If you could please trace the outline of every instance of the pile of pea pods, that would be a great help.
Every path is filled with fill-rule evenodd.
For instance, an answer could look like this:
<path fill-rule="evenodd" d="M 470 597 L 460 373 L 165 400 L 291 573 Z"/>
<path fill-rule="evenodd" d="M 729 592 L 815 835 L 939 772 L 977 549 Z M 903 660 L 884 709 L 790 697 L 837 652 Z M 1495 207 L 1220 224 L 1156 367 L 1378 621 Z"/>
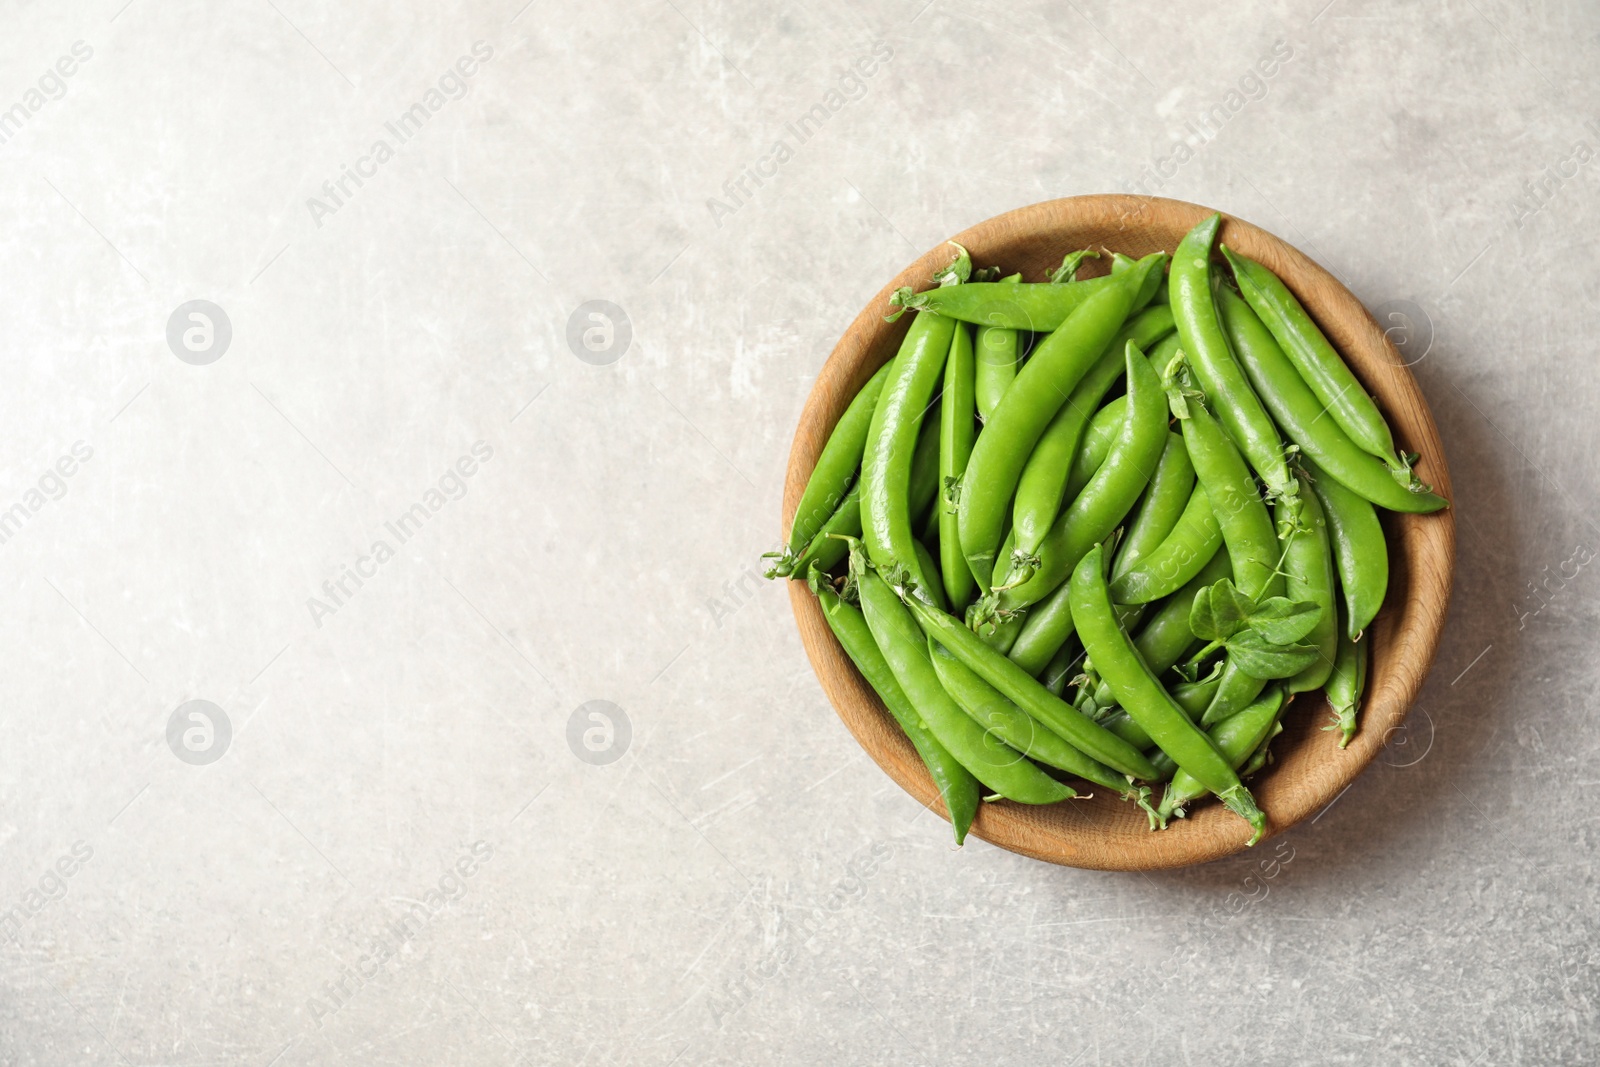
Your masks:
<path fill-rule="evenodd" d="M 1295 694 L 1325 690 L 1342 749 L 1356 733 L 1370 643 L 1363 636 L 1385 599 L 1389 556 L 1375 508 L 1425 514 L 1449 505 L 1419 480 L 1376 405 L 1293 294 L 1269 269 L 1226 248 L 1212 256 L 1221 217 L 1212 215 L 1188 232 L 1173 255 L 1113 256 L 1108 275 L 1077 278 L 1089 250 L 1073 251 L 1044 282 L 975 267 L 963 248 L 925 291 L 896 290 L 890 315 L 916 314 L 896 355 L 864 385 L 833 429 L 798 505 L 787 547 L 772 556 L 768 576 L 807 581 L 842 647 L 903 729 L 938 786 L 960 844 L 983 800 L 1049 805 L 1098 786 L 1141 806 L 1155 830 L 1212 794 L 1262 836 L 1267 819 L 1244 781 L 1270 761 L 1269 747 Z"/>

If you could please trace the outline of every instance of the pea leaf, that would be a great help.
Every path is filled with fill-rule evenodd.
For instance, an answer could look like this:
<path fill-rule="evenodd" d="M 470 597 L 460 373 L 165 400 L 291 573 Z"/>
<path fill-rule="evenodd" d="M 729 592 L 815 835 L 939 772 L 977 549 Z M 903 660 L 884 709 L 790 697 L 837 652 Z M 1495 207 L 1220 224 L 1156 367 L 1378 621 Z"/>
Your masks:
<path fill-rule="evenodd" d="M 1222 579 L 1212 585 L 1199 589 L 1191 606 L 1189 622 L 1191 630 L 1197 638 L 1207 641 L 1225 641 L 1247 625 L 1249 619 L 1256 606 L 1252 599 L 1239 592 L 1230 579 Z"/>
<path fill-rule="evenodd" d="M 1290 644 L 1300 641 L 1315 629 L 1321 618 L 1321 607 L 1313 601 L 1291 601 L 1286 597 L 1273 597 L 1260 602 L 1249 614 L 1248 625 L 1271 643 Z"/>
<path fill-rule="evenodd" d="M 1242 630 L 1252 629 L 1271 644 L 1291 644 L 1306 636 L 1315 628 L 1321 617 L 1321 606 L 1309 601 L 1291 601 L 1285 597 L 1271 597 L 1259 602 L 1239 591 L 1229 579 L 1223 579 L 1197 592 L 1190 613 L 1190 627 L 1195 636 L 1207 641 L 1226 641 Z"/>
<path fill-rule="evenodd" d="M 1229 656 L 1242 672 L 1255 678 L 1267 680 L 1291 677 L 1310 666 L 1319 655 L 1319 650 L 1313 646 L 1292 643 L 1282 644 L 1269 641 L 1256 630 L 1245 628 L 1226 641 Z"/>

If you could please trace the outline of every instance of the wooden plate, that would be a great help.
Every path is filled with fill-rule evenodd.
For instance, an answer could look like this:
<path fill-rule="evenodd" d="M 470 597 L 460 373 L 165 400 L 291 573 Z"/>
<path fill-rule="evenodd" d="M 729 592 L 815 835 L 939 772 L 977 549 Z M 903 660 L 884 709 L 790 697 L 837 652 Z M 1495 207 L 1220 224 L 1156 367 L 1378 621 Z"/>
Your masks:
<path fill-rule="evenodd" d="M 1329 804 L 1375 756 L 1409 710 L 1434 659 L 1453 581 L 1454 516 L 1447 510 L 1430 516 L 1384 514 L 1392 565 L 1387 602 L 1370 630 L 1371 664 L 1360 730 L 1346 750 L 1337 748 L 1336 733 L 1321 730 L 1331 717 L 1322 694 L 1301 694 L 1284 716 L 1285 731 L 1274 744 L 1275 763 L 1250 784 L 1270 820 L 1269 835 L 1283 831 Z M 1000 847 L 1055 863 L 1092 869 L 1139 870 L 1190 865 L 1244 849 L 1249 827 L 1213 800 L 1194 805 L 1190 817 L 1154 833 L 1136 807 L 1103 793 L 1095 798 L 1034 808 L 1005 801 L 983 805 L 971 832 Z M 1242 220 L 1224 216 L 1219 241 L 1275 271 L 1310 312 L 1384 411 L 1400 448 L 1421 453 L 1418 472 L 1441 495 L 1452 495 L 1437 428 L 1419 387 L 1378 324 L 1355 297 L 1325 270 L 1283 240 Z M 980 265 L 996 264 L 1037 281 L 1071 249 L 1092 247 L 1139 257 L 1157 250 L 1173 251 L 1184 234 L 1213 209 L 1173 200 L 1126 195 L 1090 195 L 1044 202 L 1000 215 L 954 236 Z M 859 313 L 826 362 L 804 408 L 791 450 L 784 496 L 783 529 L 786 533 L 817 456 L 847 404 L 875 370 L 894 355 L 912 317 L 886 324 L 887 297 L 899 285 L 924 289 L 935 270 L 947 264 L 953 252 L 943 243 L 904 269 Z M 885 772 L 923 804 L 944 815 L 938 792 L 908 740 L 835 641 L 813 595 L 797 580 L 788 586 L 797 623 L 814 669 L 844 724 Z M 1089 266 L 1104 273 L 1106 259 Z"/>

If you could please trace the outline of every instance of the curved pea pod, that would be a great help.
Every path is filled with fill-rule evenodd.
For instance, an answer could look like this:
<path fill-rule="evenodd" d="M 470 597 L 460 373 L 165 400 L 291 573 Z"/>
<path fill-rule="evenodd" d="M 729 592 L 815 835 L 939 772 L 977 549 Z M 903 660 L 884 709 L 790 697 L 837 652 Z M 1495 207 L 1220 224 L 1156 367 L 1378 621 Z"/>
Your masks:
<path fill-rule="evenodd" d="M 869 427 L 861 470 L 861 498 L 862 540 L 875 565 L 886 568 L 898 565 L 910 569 L 922 585 L 928 585 L 914 550 L 913 513 L 910 506 L 913 463 L 925 415 L 941 382 L 955 326 L 954 320 L 935 315 L 921 315 L 911 324 L 883 387 Z M 937 489 L 937 441 L 933 447 L 932 482 Z"/>
<path fill-rule="evenodd" d="M 877 693 L 916 749 L 940 794 L 951 822 L 957 845 L 962 844 L 978 807 L 980 792 L 977 779 L 938 742 L 902 690 L 868 626 L 861 609 L 843 600 L 827 583 L 819 571 L 811 570 L 811 587 L 818 596 L 828 625 L 858 670 Z"/>
<path fill-rule="evenodd" d="M 1127 779 L 1082 753 L 1057 734 L 1034 719 L 986 682 L 945 648 L 930 638 L 929 648 L 934 668 L 946 690 L 976 722 L 1004 742 L 1032 759 L 1120 793 L 1128 790 Z"/>
<path fill-rule="evenodd" d="M 1076 796 L 1075 791 L 1051 778 L 1022 755 L 977 724 L 944 690 L 931 663 L 924 637 L 910 611 L 895 592 L 869 567 L 859 549 L 852 549 L 851 574 L 856 580 L 866 621 L 897 682 L 936 740 L 983 784 L 1005 798 L 1028 804 L 1051 803 Z M 920 598 L 913 598 L 914 603 L 925 604 Z"/>
<path fill-rule="evenodd" d="M 1326 693 L 1335 721 L 1325 729 L 1339 728 L 1341 732 L 1340 748 L 1346 747 L 1357 731 L 1357 718 L 1367 678 L 1369 641 L 1362 639 L 1352 639 L 1345 630 L 1339 634 L 1339 643 L 1334 668 L 1326 684 Z"/>
<path fill-rule="evenodd" d="M 1289 695 L 1321 689 L 1333 668 L 1338 634 L 1334 587 L 1335 578 L 1328 528 L 1322 508 L 1313 492 L 1301 492 L 1298 502 L 1279 501 L 1276 510 L 1280 529 L 1292 528 L 1284 553 L 1285 594 L 1291 601 L 1316 603 L 1321 613 L 1315 627 L 1302 641 L 1318 649 L 1318 660 L 1286 681 L 1285 688 Z"/>
<path fill-rule="evenodd" d="M 1070 642 L 1065 642 L 1038 677 L 1047 690 L 1057 697 L 1062 697 L 1068 684 L 1076 671 L 1082 654 L 1075 649 Z"/>
<path fill-rule="evenodd" d="M 1117 377 L 1123 373 L 1121 361 L 1103 360 L 1072 394 L 1040 438 L 1022 470 L 1012 508 L 1014 537 L 1018 546 L 1030 555 L 1045 537 L 1059 515 L 1063 501 L 1068 499 L 1070 475 L 1077 469 L 1077 458 L 1098 422 L 1103 428 L 1112 419 L 1120 419 L 1123 409 L 1116 401 L 1098 411 L 1092 411 L 1114 379 L 1103 374 L 1102 368 L 1109 364 L 1115 365 Z M 1101 462 L 1115 431 L 1113 423 L 1097 443 Z M 996 571 L 1005 573 L 1006 556 L 997 554 Z"/>
<path fill-rule="evenodd" d="M 995 551 L 999 544 L 1012 498 L 1029 455 L 1067 397 L 1092 368 L 1122 324 L 1143 279 L 1138 271 L 1112 276 L 1114 284 L 1084 301 L 1068 322 L 1044 339 L 1026 362 L 975 443 L 960 493 L 958 530 L 960 543 L 979 586 L 988 591 L 996 568 Z M 1053 286 L 1066 292 L 1089 283 Z M 973 286 L 955 286 L 950 292 Z"/>
<path fill-rule="evenodd" d="M 1173 257 L 1169 281 L 1170 297 L 1181 342 L 1197 381 L 1224 427 L 1274 496 L 1294 494 L 1296 487 L 1290 476 L 1277 430 L 1233 355 L 1219 317 L 1214 296 L 1211 251 L 1221 219 L 1214 214 L 1196 225 L 1182 240 Z"/>
<path fill-rule="evenodd" d="M 1384 462 L 1396 483 L 1408 489 L 1417 483 L 1409 465 L 1397 452 L 1390 427 L 1346 363 L 1284 283 L 1269 268 L 1223 247 L 1222 251 L 1232 266 L 1242 296 L 1271 334 L 1321 406 L 1356 447 Z"/>
<path fill-rule="evenodd" d="M 1127 397 L 1124 395 L 1113 399 L 1098 411 L 1090 421 L 1071 463 L 1064 486 L 1063 500 L 1070 502 L 1076 499 L 1104 463 L 1128 415 Z"/>
<path fill-rule="evenodd" d="M 1200 720 L 1202 726 L 1209 727 L 1236 714 L 1257 699 L 1268 683 L 1243 671 L 1231 656 L 1223 660 L 1223 670 L 1214 697 L 1207 706 Z"/>
<path fill-rule="evenodd" d="M 1213 672 L 1205 678 L 1192 682 L 1185 682 L 1173 686 L 1170 691 L 1175 703 L 1179 705 L 1192 720 L 1198 721 L 1213 698 L 1220 684 L 1221 674 L 1220 669 Z"/>
<path fill-rule="evenodd" d="M 969 326 L 957 322 L 945 368 L 944 387 L 940 407 L 939 456 L 940 484 L 954 490 L 964 472 L 976 438 L 975 361 Z M 937 506 L 940 572 L 950 601 L 963 608 L 975 595 L 975 582 L 960 547 L 957 514 L 951 501 L 946 499 Z"/>
<path fill-rule="evenodd" d="M 860 514 L 860 484 L 858 479 L 851 487 L 835 512 L 817 533 L 792 566 L 791 574 L 808 574 L 813 566 L 828 571 L 845 558 L 847 551 L 846 537 L 858 538 L 862 532 Z"/>
<path fill-rule="evenodd" d="M 1409 489 L 1396 481 L 1382 463 L 1359 448 L 1333 419 L 1323 417 L 1325 409 L 1248 303 L 1223 285 L 1217 294 L 1234 348 L 1257 392 L 1286 434 L 1327 473 L 1354 492 L 1377 505 L 1399 512 L 1429 513 L 1447 507 L 1449 502 L 1419 485 Z"/>
<path fill-rule="evenodd" d="M 1277 571 L 1279 545 L 1273 521 L 1239 450 L 1202 403 L 1189 399 L 1182 422 L 1184 439 L 1199 483 L 1204 489 L 1232 561 L 1235 585 L 1248 596 L 1259 599 L 1283 594 L 1283 578 Z"/>
<path fill-rule="evenodd" d="M 1196 640 L 1188 622 L 1195 595 L 1201 589 L 1231 574 L 1231 565 L 1225 550 L 1218 550 L 1194 578 L 1164 603 L 1144 625 L 1134 639 L 1135 646 L 1153 673 L 1158 676 L 1179 662 Z M 1115 702 L 1110 688 L 1102 682 L 1095 694 L 1096 703 L 1103 705 Z"/>
<path fill-rule="evenodd" d="M 1125 349 L 1129 339 L 1142 349 L 1172 335 L 1171 309 L 1152 307 L 1134 316 L 1119 332 L 1095 364 L 1078 383 L 1039 438 L 1020 475 L 1013 504 L 1013 529 L 1018 532 L 1017 543 L 1029 551 L 1035 549 L 1058 517 L 1063 502 L 1074 498 L 1103 459 L 1116 427 L 1107 420 L 1121 418 L 1122 407 L 1109 414 L 1099 404 L 1116 380 L 1125 373 Z M 1084 441 L 1095 439 L 1098 458 L 1088 473 L 1076 479 L 1076 458 Z M 996 570 L 1005 570 L 1004 554 L 997 556 Z"/>
<path fill-rule="evenodd" d="M 1051 529 L 1038 548 L 1039 565 L 1025 581 L 996 588 L 997 606 L 1003 614 L 1038 602 L 1064 583 L 1075 565 L 1092 546 L 1112 533 L 1135 503 L 1154 472 L 1166 439 L 1166 404 L 1159 377 L 1136 345 L 1130 340 L 1125 349 L 1128 384 L 1127 414 L 1104 462 Z"/>
<path fill-rule="evenodd" d="M 1184 585 L 1213 557 L 1223 542 L 1222 533 L 1203 485 L 1197 482 L 1182 513 L 1172 530 L 1162 542 L 1112 582 L 1113 597 L 1120 603 L 1147 603 L 1168 595 Z"/>
<path fill-rule="evenodd" d="M 1181 518 L 1193 494 L 1195 475 L 1181 436 L 1169 431 L 1162 453 L 1152 477 L 1119 546 L 1112 568 L 1113 581 L 1124 574 L 1143 557 L 1162 544 Z"/>
<path fill-rule="evenodd" d="M 1281 687 L 1274 685 L 1239 713 L 1213 727 L 1209 735 L 1214 747 L 1234 770 L 1240 768 L 1272 733 L 1284 706 L 1284 693 Z M 1208 788 L 1193 776 L 1181 769 L 1174 774 L 1158 809 L 1163 823 L 1174 814 L 1182 815 L 1184 806 L 1207 794 Z"/>
<path fill-rule="evenodd" d="M 1141 779 L 1154 771 L 1147 758 L 1135 748 L 1106 731 L 1069 704 L 1049 692 L 1033 677 L 985 643 L 957 620 L 914 596 L 907 595 L 905 602 L 925 631 L 987 682 L 1028 713 L 1088 756 L 1122 774 Z"/>
<path fill-rule="evenodd" d="M 1380 609 L 1386 594 L 1389 571 L 1388 547 L 1373 505 L 1321 471 L 1314 463 L 1306 460 L 1305 465 L 1310 476 L 1312 488 L 1324 509 L 1345 609 L 1349 635 L 1355 639 L 1370 625 Z"/>
<path fill-rule="evenodd" d="M 891 320 L 906 310 L 930 313 L 979 325 L 1046 333 L 1058 329 L 1084 304 L 1094 297 L 1122 286 L 1118 276 L 1108 275 L 1067 285 L 1052 283 L 975 282 L 914 292 L 908 288 L 898 290 L 890 296 Z"/>
<path fill-rule="evenodd" d="M 1068 583 L 1064 582 L 1045 598 L 1028 608 L 1025 614 L 1007 621 L 1014 624 L 1020 623 L 1019 630 L 1009 646 L 1008 656 L 1029 674 L 1038 675 L 1066 643 L 1074 631 L 1070 610 Z"/>
<path fill-rule="evenodd" d="M 893 364 L 892 360 L 878 370 L 854 397 L 834 427 L 819 456 L 796 509 L 786 550 L 768 572 L 766 577 L 795 576 L 803 578 L 818 546 L 816 540 L 844 507 L 847 497 L 855 488 L 870 424 L 877 401 Z"/>
<path fill-rule="evenodd" d="M 1088 655 L 1102 679 L 1109 684 L 1120 705 L 1177 764 L 1213 792 L 1234 812 L 1249 823 L 1252 830 L 1251 845 L 1265 832 L 1265 818 L 1248 790 L 1208 737 L 1196 727 L 1152 673 L 1118 622 L 1104 575 L 1103 546 L 1096 546 L 1079 562 L 1071 580 L 1072 614 Z"/>

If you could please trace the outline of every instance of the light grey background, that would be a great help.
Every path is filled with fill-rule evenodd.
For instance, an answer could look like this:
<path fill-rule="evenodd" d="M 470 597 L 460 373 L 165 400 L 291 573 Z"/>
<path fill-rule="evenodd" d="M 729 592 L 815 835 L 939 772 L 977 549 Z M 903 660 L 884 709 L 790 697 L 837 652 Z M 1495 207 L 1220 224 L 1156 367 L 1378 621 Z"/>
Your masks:
<path fill-rule="evenodd" d="M 1235 5 L 1210 12 L 1125 3 L 799 3 L 291 0 L 0 3 L 0 110 L 24 107 L 0 150 L 0 510 L 22 505 L 0 557 L 0 1063 L 19 1064 L 1583 1063 L 1597 1058 L 1596 576 L 1595 335 L 1600 15 L 1592 5 L 1345 0 Z M 868 761 L 831 712 L 801 651 L 783 590 L 754 577 L 776 536 L 787 445 L 811 382 L 841 329 L 888 276 L 949 234 L 1010 207 L 1143 182 L 1144 190 L 1209 204 L 1274 230 L 1339 274 L 1370 307 L 1394 308 L 1449 450 L 1461 542 L 1455 597 L 1439 661 L 1403 736 L 1330 810 L 1252 855 L 1150 877 L 1056 869 L 974 842 L 963 848 Z M 216 362 L 192 366 L 168 348 L 168 316 L 195 298 L 223 308 L 233 340 Z M 597 366 L 568 348 L 568 318 L 589 299 L 623 308 L 633 337 L 617 361 Z M 187 700 L 214 701 L 233 730 L 221 759 L 197 766 L 168 747 L 168 719 Z M 403 146 L 386 129 L 479 42 L 493 53 Z M 493 454 L 404 543 L 387 529 L 480 442 Z M 383 137 L 396 152 L 336 206 L 321 189 Z M 789 136 L 790 154 L 738 203 L 722 190 Z M 58 84 L 44 74 L 80 40 L 93 54 Z M 785 127 L 819 103 L 829 118 L 803 145 Z M 370 576 L 334 602 L 321 589 L 359 564 Z M 881 41 L 871 77 L 840 80 Z M 1292 57 L 1252 75 L 1279 41 Z"/>

